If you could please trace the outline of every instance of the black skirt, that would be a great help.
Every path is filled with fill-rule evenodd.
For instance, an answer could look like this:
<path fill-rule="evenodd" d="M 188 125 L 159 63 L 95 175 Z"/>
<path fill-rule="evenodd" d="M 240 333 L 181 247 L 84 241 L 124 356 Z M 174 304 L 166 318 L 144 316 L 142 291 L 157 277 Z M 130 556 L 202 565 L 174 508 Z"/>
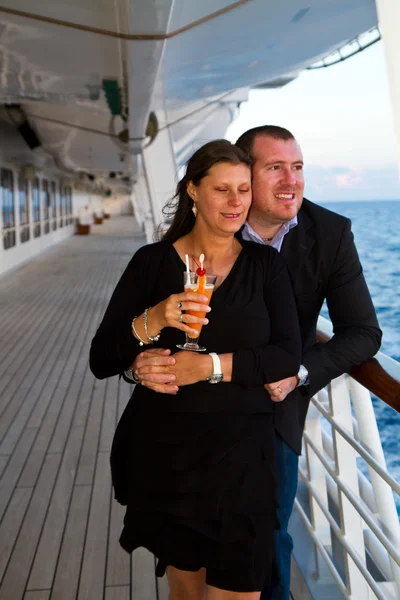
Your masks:
<path fill-rule="evenodd" d="M 148 548 L 159 560 L 157 574 L 162 575 L 169 564 L 183 570 L 196 571 L 202 567 L 207 568 L 207 583 L 223 589 L 246 592 L 261 590 L 270 577 L 273 552 L 273 533 L 278 526 L 276 514 L 274 432 L 271 414 L 209 414 L 205 413 L 165 414 L 155 421 L 153 414 L 136 412 L 131 428 L 129 444 L 127 509 L 120 541 L 123 548 L 129 552 L 140 546 Z"/>

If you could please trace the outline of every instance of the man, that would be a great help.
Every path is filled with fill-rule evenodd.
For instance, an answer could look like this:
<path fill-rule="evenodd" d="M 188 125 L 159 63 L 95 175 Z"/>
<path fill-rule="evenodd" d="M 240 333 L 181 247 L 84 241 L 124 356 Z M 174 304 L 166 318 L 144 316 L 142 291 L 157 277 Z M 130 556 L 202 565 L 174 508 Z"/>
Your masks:
<path fill-rule="evenodd" d="M 288 130 L 274 126 L 263 126 L 249 130 L 238 139 L 237 145 L 253 157 L 253 202 L 247 223 L 242 230 L 242 238 L 272 245 L 286 258 L 295 293 L 303 344 L 303 364 L 298 374 L 283 380 L 265 386 L 275 403 L 275 425 L 277 445 L 279 517 L 281 528 L 276 534 L 275 582 L 273 588 L 263 590 L 261 600 L 289 600 L 291 551 L 293 544 L 287 529 L 297 487 L 298 457 L 301 451 L 302 432 L 310 398 L 333 379 L 350 370 L 354 365 L 363 363 L 377 352 L 380 346 L 381 334 L 354 243 L 349 220 L 303 198 L 304 182 L 302 152 L 297 142 Z M 134 362 L 134 370 L 145 384 L 160 392 L 176 393 L 179 374 L 174 368 L 174 358 L 166 351 L 155 350 L 146 352 Z M 333 325 L 334 337 L 326 344 L 316 342 L 316 323 L 325 298 Z"/>

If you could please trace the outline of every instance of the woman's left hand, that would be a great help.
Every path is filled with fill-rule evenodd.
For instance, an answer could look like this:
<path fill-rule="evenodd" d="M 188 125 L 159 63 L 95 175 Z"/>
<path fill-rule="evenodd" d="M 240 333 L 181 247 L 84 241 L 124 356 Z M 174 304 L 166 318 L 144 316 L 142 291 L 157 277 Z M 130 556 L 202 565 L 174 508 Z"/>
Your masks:
<path fill-rule="evenodd" d="M 177 386 L 190 385 L 206 379 L 212 375 L 213 367 L 211 358 L 208 354 L 202 355 L 187 351 L 181 351 L 174 354 L 173 358 L 176 364 L 160 367 L 149 364 L 150 360 L 147 361 L 148 365 L 140 366 L 137 371 L 137 375 L 142 385 L 158 391 L 158 386 L 146 380 L 146 375 L 162 372 L 164 374 L 172 374 L 176 377 L 172 385 Z"/>
<path fill-rule="evenodd" d="M 174 384 L 180 386 L 193 384 L 206 379 L 212 375 L 213 369 L 212 358 L 207 354 L 200 354 L 188 351 L 181 351 L 173 355 L 176 362 L 172 369 L 173 372 L 176 377 Z"/>

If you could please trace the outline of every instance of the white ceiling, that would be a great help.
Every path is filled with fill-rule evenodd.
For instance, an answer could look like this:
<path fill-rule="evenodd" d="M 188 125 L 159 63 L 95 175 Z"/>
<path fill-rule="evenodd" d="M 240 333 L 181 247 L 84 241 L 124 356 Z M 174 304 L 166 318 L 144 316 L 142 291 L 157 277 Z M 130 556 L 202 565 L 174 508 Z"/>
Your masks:
<path fill-rule="evenodd" d="M 184 156 L 184 148 L 193 136 L 203 137 L 205 128 L 211 133 L 210 122 L 217 137 L 221 136 L 231 116 L 222 108 L 220 120 L 204 119 L 204 111 L 198 110 L 231 90 L 245 88 L 281 77 L 294 76 L 302 69 L 377 23 L 374 0 L 284 0 L 253 0 L 175 35 L 176 31 L 233 4 L 230 0 L 65 0 L 3 0 L 2 7 L 30 14 L 11 14 L 0 10 L 0 103 L 9 102 L 22 104 L 41 139 L 70 168 L 101 172 L 112 170 L 134 171 L 134 167 L 129 158 L 129 150 L 110 134 L 112 127 L 111 115 L 101 87 L 103 78 L 116 78 L 129 105 L 129 134 L 131 138 L 143 138 L 150 110 L 165 109 L 163 126 L 179 121 L 171 129 L 176 148 Z M 168 39 L 118 39 L 117 34 L 134 35 L 173 35 Z M 114 129 L 117 134 L 125 125 L 116 121 Z"/>

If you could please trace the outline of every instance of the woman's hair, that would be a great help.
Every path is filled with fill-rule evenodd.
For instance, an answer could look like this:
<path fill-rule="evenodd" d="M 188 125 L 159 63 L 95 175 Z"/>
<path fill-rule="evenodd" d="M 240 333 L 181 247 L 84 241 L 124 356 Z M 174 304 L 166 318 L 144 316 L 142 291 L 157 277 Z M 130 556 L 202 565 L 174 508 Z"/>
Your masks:
<path fill-rule="evenodd" d="M 193 201 L 188 194 L 186 189 L 188 182 L 192 181 L 195 186 L 198 186 L 203 178 L 207 175 L 211 167 L 218 163 L 227 163 L 235 165 L 244 164 L 251 168 L 252 162 L 249 156 L 239 148 L 228 141 L 223 139 L 218 139 L 207 143 L 197 150 L 188 161 L 185 175 L 178 183 L 175 196 L 163 207 L 163 214 L 170 223 L 172 217 L 172 222 L 166 232 L 160 236 L 162 240 L 172 243 L 178 239 L 191 231 L 195 223 L 195 217 L 192 211 L 193 205 Z"/>

